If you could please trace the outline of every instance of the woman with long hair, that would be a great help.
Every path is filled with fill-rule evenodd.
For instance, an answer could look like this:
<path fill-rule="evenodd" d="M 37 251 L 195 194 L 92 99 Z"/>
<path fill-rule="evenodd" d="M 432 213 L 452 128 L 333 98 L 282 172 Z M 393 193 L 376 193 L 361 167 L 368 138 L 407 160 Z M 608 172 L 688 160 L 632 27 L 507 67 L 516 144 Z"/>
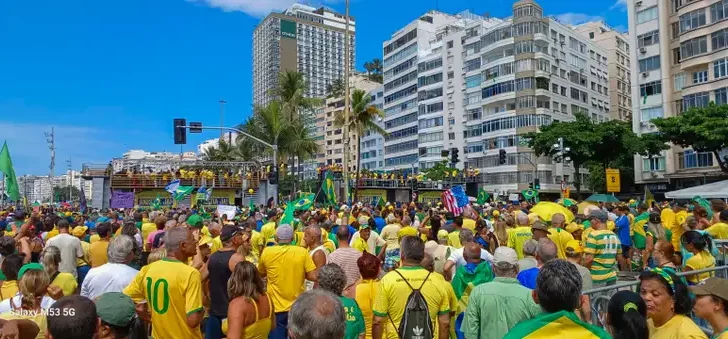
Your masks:
<path fill-rule="evenodd" d="M 647 322 L 647 306 L 638 293 L 630 291 L 619 291 L 610 298 L 607 308 L 607 317 L 606 319 L 607 329 L 614 339 L 649 339 L 649 332 Z"/>
<path fill-rule="evenodd" d="M 50 285 L 59 287 L 63 291 L 63 295 L 66 296 L 73 294 L 76 290 L 78 286 L 76 279 L 72 274 L 58 271 L 61 260 L 61 256 L 60 249 L 55 246 L 47 246 L 41 253 L 40 262 L 50 278 Z"/>
<path fill-rule="evenodd" d="M 40 330 L 36 338 L 39 339 L 44 338 L 47 327 L 46 311 L 50 308 L 54 300 L 46 296 L 50 281 L 48 274 L 41 268 L 38 263 L 30 264 L 24 266 L 19 273 L 20 277 L 18 284 L 19 294 L 0 303 L 0 318 L 7 320 L 22 319 L 33 321 L 37 325 Z"/>
<path fill-rule="evenodd" d="M 683 234 L 681 238 L 681 242 L 683 246 L 691 255 L 684 263 L 683 271 L 685 272 L 710 268 L 715 267 L 715 259 L 710 252 L 712 248 L 712 242 L 710 238 L 707 234 L 696 231 L 688 231 Z M 688 282 L 692 285 L 697 284 L 711 277 L 713 275 L 709 272 L 696 274 L 687 276 Z"/>
<path fill-rule="evenodd" d="M 643 270 L 649 267 L 654 267 L 655 265 L 652 254 L 655 249 L 656 243 L 660 240 L 665 240 L 665 230 L 661 222 L 659 213 L 654 212 L 649 214 L 649 218 L 647 223 L 645 223 L 646 227 L 645 238 L 645 248 L 642 252 L 642 268 Z"/>
<path fill-rule="evenodd" d="M 647 308 L 648 325 L 650 338 L 695 339 L 707 339 L 704 333 L 689 317 L 693 304 L 688 292 L 688 286 L 670 270 L 665 270 L 658 267 L 641 273 L 638 288 L 641 298 L 645 301 Z"/>
<path fill-rule="evenodd" d="M 265 339 L 276 325 L 274 318 L 275 313 L 272 302 L 265 292 L 265 285 L 262 280 L 255 265 L 246 261 L 237 263 L 228 282 L 228 293 L 230 301 L 228 308 L 228 317 L 223 323 L 223 330 L 228 338 Z"/>

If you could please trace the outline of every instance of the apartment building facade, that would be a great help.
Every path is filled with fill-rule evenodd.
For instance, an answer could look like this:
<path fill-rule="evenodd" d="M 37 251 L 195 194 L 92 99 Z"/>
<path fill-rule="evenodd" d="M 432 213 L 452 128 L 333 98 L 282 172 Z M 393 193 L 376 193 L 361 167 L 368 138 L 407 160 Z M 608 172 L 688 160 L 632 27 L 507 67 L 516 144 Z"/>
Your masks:
<path fill-rule="evenodd" d="M 610 117 L 617 120 L 630 121 L 632 117 L 631 74 L 630 45 L 630 40 L 628 36 L 616 31 L 601 21 L 596 22 L 590 22 L 574 27 L 575 30 L 588 38 L 607 51 L 609 79 L 610 109 Z"/>
<path fill-rule="evenodd" d="M 705 107 L 710 102 L 728 104 L 728 13 L 728 0 L 629 0 L 628 7 L 630 36 L 635 40 L 631 45 L 633 93 L 632 97 L 634 117 L 633 129 L 637 134 L 654 133 L 658 130 L 650 121 L 655 118 L 676 116 L 693 107 Z M 689 148 L 674 147 L 653 158 L 635 156 L 635 176 L 637 184 L 643 184 L 653 192 L 657 192 L 693 186 L 725 178 L 713 154 L 705 152 L 697 152 Z"/>
<path fill-rule="evenodd" d="M 385 170 L 408 169 L 414 161 L 421 171 L 442 160 L 440 151 L 458 149 L 460 161 L 457 168 L 478 168 L 482 174 L 480 180 L 487 191 L 515 192 L 525 188 L 536 178 L 540 180 L 542 191 L 559 191 L 562 181 L 572 182 L 574 170 L 567 164 L 554 164 L 551 158 L 535 156 L 521 135 L 553 122 L 573 120 L 576 112 L 585 113 L 595 121 L 608 121 L 610 112 L 608 61 L 607 52 L 594 42 L 569 27 L 543 15 L 543 9 L 532 0 L 523 0 L 513 4 L 513 17 L 503 20 L 463 14 L 453 16 L 438 12 L 429 12 L 403 28 L 384 44 L 384 88 L 385 126 L 389 134 L 385 141 Z M 507 151 L 506 164 L 499 164 L 500 149 Z"/>
<path fill-rule="evenodd" d="M 384 136 L 379 133 L 369 130 L 362 135 L 360 145 L 361 169 L 373 171 L 382 170 L 384 167 Z M 371 95 L 371 103 L 381 111 L 383 111 L 384 93 L 384 86 L 380 84 L 368 93 Z M 382 128 L 384 128 L 383 119 L 376 119 L 376 123 Z"/>
<path fill-rule="evenodd" d="M 295 70 L 303 74 L 308 84 L 306 96 L 322 98 L 326 96 L 326 86 L 336 79 L 344 79 L 345 67 L 344 57 L 345 53 L 344 34 L 346 27 L 345 16 L 323 7 L 316 8 L 300 4 L 293 4 L 290 8 L 280 13 L 271 13 L 258 24 L 253 33 L 253 104 L 265 105 L 273 99 L 270 91 L 278 86 L 278 75 L 285 70 Z M 350 70 L 353 70 L 355 65 L 355 18 L 349 17 Z"/>

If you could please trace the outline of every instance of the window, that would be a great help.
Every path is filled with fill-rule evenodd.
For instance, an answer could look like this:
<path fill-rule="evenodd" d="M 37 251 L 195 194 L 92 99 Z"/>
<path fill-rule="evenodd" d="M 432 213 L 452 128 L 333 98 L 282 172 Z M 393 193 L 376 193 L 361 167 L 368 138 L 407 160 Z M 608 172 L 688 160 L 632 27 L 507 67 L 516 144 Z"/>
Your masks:
<path fill-rule="evenodd" d="M 515 90 L 514 85 L 514 81 L 510 80 L 505 82 L 496 84 L 485 88 L 482 91 L 482 98 L 484 99 L 496 95 L 509 92 L 513 92 Z"/>
<path fill-rule="evenodd" d="M 411 140 L 413 141 L 408 141 L 392 145 L 386 146 L 384 149 L 386 153 L 391 154 L 389 153 L 394 153 L 417 149 L 418 145 L 418 141 L 416 140 Z"/>
<path fill-rule="evenodd" d="M 691 39 L 681 44 L 680 49 L 680 54 L 681 60 L 702 54 L 707 53 L 707 36 L 704 36 Z"/>
<path fill-rule="evenodd" d="M 466 110 L 466 119 L 467 121 L 476 120 L 480 119 L 482 115 L 482 107 L 480 107 L 478 108 Z"/>
<path fill-rule="evenodd" d="M 386 55 L 392 52 L 396 49 L 400 47 L 417 38 L 417 29 L 413 29 L 413 30 L 409 32 L 405 35 L 396 40 L 388 45 L 384 47 L 384 55 Z"/>
<path fill-rule="evenodd" d="M 706 70 L 702 71 L 698 71 L 693 73 L 693 84 L 699 84 L 707 82 L 708 78 L 708 72 L 709 71 Z"/>
<path fill-rule="evenodd" d="M 437 73 L 432 75 L 421 77 L 418 80 L 418 86 L 420 87 L 435 84 L 440 82 L 443 80 L 442 73 Z"/>
<path fill-rule="evenodd" d="M 702 167 L 713 167 L 713 154 L 709 152 L 696 152 L 692 150 L 686 150 L 686 151 L 678 153 L 678 165 L 679 169 L 684 169 Z"/>
<path fill-rule="evenodd" d="M 709 103 L 709 92 L 702 92 L 694 94 L 683 96 L 683 111 L 687 111 L 689 109 L 693 107 L 699 107 L 697 108 L 707 107 Z"/>
<path fill-rule="evenodd" d="M 441 132 L 424 133 L 420 134 L 419 135 L 418 139 L 420 143 L 433 142 L 435 142 L 443 140 L 443 132 L 439 131 Z"/>
<path fill-rule="evenodd" d="M 409 165 L 416 161 L 418 157 L 418 154 L 412 154 L 410 155 L 401 156 L 390 158 L 385 158 L 385 162 L 386 166 L 407 165 Z"/>
<path fill-rule="evenodd" d="M 705 7 L 685 14 L 680 16 L 679 20 L 680 26 L 680 34 L 690 30 L 697 28 L 706 24 L 706 20 Z"/>
<path fill-rule="evenodd" d="M 449 134 L 448 132 L 448 140 L 455 140 L 455 134 L 454 132 L 450 132 Z"/>
<path fill-rule="evenodd" d="M 723 88 L 715 90 L 714 95 L 715 93 L 715 103 L 718 105 L 723 105 L 728 104 L 728 88 Z"/>
<path fill-rule="evenodd" d="M 658 43 L 659 43 L 659 30 L 655 30 L 641 35 L 637 37 L 638 43 L 638 47 L 640 48 L 652 45 Z"/>
<path fill-rule="evenodd" d="M 392 64 L 405 58 L 417 52 L 418 48 L 417 42 L 413 44 L 384 59 L 383 63 L 383 67 L 387 67 L 392 65 Z"/>
<path fill-rule="evenodd" d="M 643 166 L 642 168 L 643 172 L 665 171 L 665 157 L 661 156 L 657 156 L 650 158 L 643 158 Z"/>
<path fill-rule="evenodd" d="M 453 48 L 454 44 L 454 42 L 452 41 L 448 41 L 447 43 L 447 47 L 448 49 Z"/>
<path fill-rule="evenodd" d="M 384 100 L 385 104 L 401 99 L 405 97 L 413 94 L 417 92 L 417 86 L 416 84 L 409 87 L 394 93 L 385 97 Z"/>
<path fill-rule="evenodd" d="M 477 74 L 466 78 L 466 88 L 471 88 L 480 86 L 481 80 L 481 74 Z"/>
<path fill-rule="evenodd" d="M 389 108 L 385 109 L 385 116 L 387 117 L 398 114 L 407 110 L 417 107 L 417 99 L 412 99 L 407 101 Z"/>
<path fill-rule="evenodd" d="M 384 78 L 387 79 L 391 78 L 405 71 L 409 70 L 409 68 L 416 64 L 417 60 L 417 56 L 416 56 L 404 62 L 399 64 L 396 66 L 384 72 Z"/>
<path fill-rule="evenodd" d="M 637 11 L 637 24 L 640 24 L 649 21 L 657 19 L 658 15 L 658 11 L 656 6 L 654 6 L 641 11 Z"/>
<path fill-rule="evenodd" d="M 418 111 L 420 115 L 428 114 L 442 111 L 443 109 L 443 104 L 442 102 L 438 102 L 436 103 L 424 105 L 424 104 L 419 105 Z"/>
<path fill-rule="evenodd" d="M 593 32 L 589 32 L 589 37 L 590 39 L 594 39 L 595 35 L 595 33 Z"/>
<path fill-rule="evenodd" d="M 413 81 L 417 79 L 418 72 L 415 70 L 401 77 L 395 79 L 390 82 L 389 82 L 384 85 L 384 89 L 387 91 L 390 91 L 406 83 Z"/>
<path fill-rule="evenodd" d="M 683 73 L 679 73 L 674 76 L 674 82 L 675 90 L 677 91 L 681 91 L 685 86 L 685 74 Z"/>
<path fill-rule="evenodd" d="M 714 78 L 718 79 L 723 77 L 728 76 L 728 58 L 725 58 L 714 61 Z"/>
<path fill-rule="evenodd" d="M 658 69 L 660 68 L 660 59 L 659 54 L 655 56 L 649 57 L 638 61 L 639 67 L 639 72 L 646 72 Z"/>
<path fill-rule="evenodd" d="M 725 48 L 728 46 L 728 29 L 722 29 L 711 34 L 712 51 L 714 51 Z"/>
<path fill-rule="evenodd" d="M 654 95 L 663 93 L 662 92 L 661 83 L 661 81 L 655 81 L 650 83 L 642 84 L 640 86 L 640 96 L 642 97 Z"/>
<path fill-rule="evenodd" d="M 439 58 L 437 59 L 425 62 L 419 63 L 418 68 L 418 72 L 423 72 L 441 67 L 442 65 L 442 59 Z"/>
<path fill-rule="evenodd" d="M 395 128 L 405 124 L 410 123 L 417 121 L 417 113 L 415 112 L 387 121 L 385 121 L 385 128 L 388 129 Z"/>
<path fill-rule="evenodd" d="M 417 134 L 417 126 L 414 126 L 406 128 L 397 131 L 391 132 L 385 136 L 385 141 L 390 141 L 400 139 L 406 137 L 412 136 Z"/>
<path fill-rule="evenodd" d="M 645 108 L 641 110 L 641 121 L 643 122 L 647 122 L 653 119 L 658 118 L 662 118 L 663 116 L 663 108 L 662 106 L 659 106 L 655 107 Z"/>
<path fill-rule="evenodd" d="M 711 5 L 710 7 L 711 23 L 721 20 L 725 19 L 728 15 L 728 0 L 724 0 Z"/>
<path fill-rule="evenodd" d="M 528 78 L 519 78 L 515 80 L 515 87 L 516 91 L 522 91 L 520 90 L 530 89 L 534 88 L 535 83 L 535 79 L 530 77 L 526 77 Z"/>

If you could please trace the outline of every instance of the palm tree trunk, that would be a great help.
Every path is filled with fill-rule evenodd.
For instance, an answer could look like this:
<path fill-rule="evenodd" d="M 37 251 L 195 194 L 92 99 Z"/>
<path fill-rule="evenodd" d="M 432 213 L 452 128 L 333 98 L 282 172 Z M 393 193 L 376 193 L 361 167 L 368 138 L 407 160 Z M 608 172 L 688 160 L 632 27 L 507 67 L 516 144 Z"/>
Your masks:
<path fill-rule="evenodd" d="M 352 198 L 352 202 L 356 201 L 356 200 L 358 196 L 358 179 L 360 175 L 361 159 L 360 144 L 361 136 L 359 132 L 357 135 L 357 148 L 358 154 L 356 164 L 356 171 L 354 183 L 354 197 Z"/>

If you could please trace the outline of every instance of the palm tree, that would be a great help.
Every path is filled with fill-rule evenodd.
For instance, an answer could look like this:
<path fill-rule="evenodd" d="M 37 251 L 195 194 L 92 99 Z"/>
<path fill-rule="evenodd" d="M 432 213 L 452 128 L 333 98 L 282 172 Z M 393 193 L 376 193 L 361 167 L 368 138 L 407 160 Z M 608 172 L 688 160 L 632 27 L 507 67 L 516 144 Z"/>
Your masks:
<path fill-rule="evenodd" d="M 242 158 L 241 154 L 237 145 L 233 145 L 223 140 L 219 140 L 218 145 L 216 146 L 209 147 L 205 150 L 203 154 L 203 158 L 208 161 L 230 161 L 237 160 Z"/>
<path fill-rule="evenodd" d="M 331 98 L 340 97 L 344 95 L 344 83 L 343 79 L 339 78 L 334 80 L 328 85 L 326 89 L 327 93 L 327 97 Z"/>
<path fill-rule="evenodd" d="M 380 119 L 384 117 L 384 113 L 374 105 L 371 104 L 371 96 L 365 91 L 358 89 L 354 89 L 351 96 L 351 113 L 348 126 L 349 135 L 356 132 L 356 141 L 357 149 L 359 149 L 362 135 L 367 131 L 373 131 L 387 136 L 387 132 L 382 127 L 377 124 L 376 120 Z M 338 127 L 343 127 L 345 122 L 344 111 L 340 111 L 335 118 L 334 124 Z M 361 152 L 355 152 L 359 154 L 356 161 L 356 179 L 360 175 Z M 356 198 L 358 193 L 358 185 L 355 185 L 354 198 Z M 343 150 L 346 152 L 350 150 Z"/>
<path fill-rule="evenodd" d="M 364 65 L 363 65 L 367 72 L 367 77 L 370 78 L 372 71 L 373 73 L 374 68 L 372 63 L 370 62 L 365 62 Z"/>
<path fill-rule="evenodd" d="M 279 74 L 278 84 L 277 88 L 272 89 L 272 94 L 276 96 L 281 105 L 281 110 L 289 121 L 293 121 L 300 120 L 300 111 L 314 108 L 322 103 L 319 99 L 309 98 L 305 96 L 308 85 L 304 78 L 303 74 L 296 71 L 286 70 Z"/>
<path fill-rule="evenodd" d="M 373 73 L 377 74 L 381 74 L 383 69 L 383 65 L 381 59 L 377 58 L 376 58 L 371 61 L 371 66 L 373 70 Z"/>

